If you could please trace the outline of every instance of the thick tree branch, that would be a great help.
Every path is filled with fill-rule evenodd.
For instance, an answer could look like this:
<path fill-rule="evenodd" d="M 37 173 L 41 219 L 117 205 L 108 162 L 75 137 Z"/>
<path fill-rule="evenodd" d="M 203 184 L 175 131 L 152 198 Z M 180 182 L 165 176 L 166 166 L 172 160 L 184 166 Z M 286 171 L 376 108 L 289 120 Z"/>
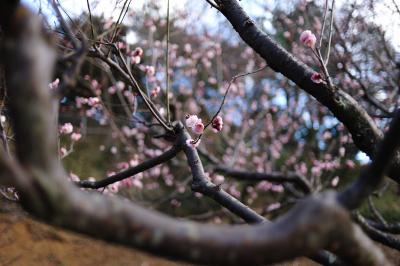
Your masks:
<path fill-rule="evenodd" d="M 365 199 L 373 192 L 384 179 L 384 175 L 390 166 L 390 164 L 400 145 L 400 111 L 398 109 L 383 140 L 379 145 L 378 149 L 374 158 L 370 164 L 361 174 L 357 181 L 355 182 L 338 195 L 339 200 L 347 209 L 354 209 L 360 206 Z"/>

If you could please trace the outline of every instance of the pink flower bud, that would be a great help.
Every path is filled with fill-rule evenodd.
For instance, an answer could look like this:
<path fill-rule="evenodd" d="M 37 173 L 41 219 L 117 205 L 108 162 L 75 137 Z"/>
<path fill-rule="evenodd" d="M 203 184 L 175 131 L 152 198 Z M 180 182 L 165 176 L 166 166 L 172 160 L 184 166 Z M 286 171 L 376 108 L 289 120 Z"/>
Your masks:
<path fill-rule="evenodd" d="M 49 88 L 52 90 L 54 90 L 58 88 L 60 81 L 58 78 L 56 79 L 52 82 L 49 84 Z"/>
<path fill-rule="evenodd" d="M 140 56 L 132 56 L 131 59 L 131 63 L 134 64 L 139 64 L 141 60 Z"/>
<path fill-rule="evenodd" d="M 141 57 L 143 54 L 143 49 L 139 47 L 138 47 L 132 52 L 132 56 L 136 57 L 135 56 Z"/>
<path fill-rule="evenodd" d="M 62 157 L 66 156 L 68 152 L 66 148 L 65 147 L 61 147 L 59 153 L 61 157 Z"/>
<path fill-rule="evenodd" d="M 156 97 L 160 91 L 161 90 L 159 86 L 157 86 L 153 88 L 151 92 L 151 97 Z"/>
<path fill-rule="evenodd" d="M 212 127 L 215 132 L 220 132 L 222 130 L 223 124 L 223 120 L 221 116 L 217 116 L 212 122 Z"/>
<path fill-rule="evenodd" d="M 201 134 L 203 133 L 204 129 L 204 124 L 203 124 L 201 119 L 198 119 L 198 120 L 194 125 L 192 128 L 193 132 L 200 135 Z"/>
<path fill-rule="evenodd" d="M 73 125 L 70 123 L 66 123 L 60 127 L 59 132 L 61 134 L 71 134 L 73 131 Z"/>
<path fill-rule="evenodd" d="M 79 133 L 72 133 L 71 136 L 71 140 L 74 141 L 79 141 L 81 138 L 83 136 Z"/>
<path fill-rule="evenodd" d="M 318 84 L 322 82 L 322 77 L 320 73 L 316 72 L 314 72 L 311 77 L 311 79 L 313 82 Z"/>
<path fill-rule="evenodd" d="M 146 66 L 145 69 L 146 74 L 151 77 L 152 76 L 154 76 L 155 72 L 155 68 L 152 66 Z"/>
<path fill-rule="evenodd" d="M 315 46 L 316 40 L 316 36 L 309 30 L 303 31 L 300 37 L 300 41 L 305 45 L 308 47 L 313 48 Z"/>

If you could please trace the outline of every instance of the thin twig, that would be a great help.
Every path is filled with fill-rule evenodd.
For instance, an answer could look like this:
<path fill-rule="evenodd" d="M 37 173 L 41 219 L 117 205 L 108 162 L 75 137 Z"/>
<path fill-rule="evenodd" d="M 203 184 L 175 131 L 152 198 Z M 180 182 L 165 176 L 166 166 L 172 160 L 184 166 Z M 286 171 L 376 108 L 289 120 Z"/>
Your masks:
<path fill-rule="evenodd" d="M 320 36 L 318 49 L 320 49 L 322 45 L 323 36 L 326 22 L 326 18 L 328 6 L 328 1 L 330 0 L 326 0 L 325 3 L 323 18 L 323 20 Z"/>
<path fill-rule="evenodd" d="M 167 26 L 166 41 L 166 87 L 166 99 L 167 117 L 167 121 L 169 125 L 171 120 L 170 117 L 170 112 L 169 93 L 170 82 L 169 67 L 169 48 L 170 28 L 170 4 L 169 0 L 167 2 L 167 23 L 166 28 Z"/>
<path fill-rule="evenodd" d="M 209 0 L 206 0 L 211 6 L 218 10 L 219 10 L 219 8 L 216 4 Z"/>
<path fill-rule="evenodd" d="M 335 0 L 332 0 L 331 11 L 331 17 L 330 21 L 329 36 L 327 50 L 326 55 L 325 66 L 327 66 L 329 61 L 330 52 L 332 39 L 333 26 L 334 20 L 334 8 Z"/>
<path fill-rule="evenodd" d="M 266 65 L 264 65 L 264 66 L 253 71 L 236 75 L 231 79 L 226 90 L 221 103 L 217 111 L 213 116 L 211 120 L 205 125 L 204 130 L 211 124 L 214 119 L 218 116 L 222 109 L 231 86 L 237 79 L 245 76 L 257 73 L 263 70 L 268 66 Z M 197 143 L 198 140 L 200 140 L 203 134 L 200 134 L 196 140 L 192 143 Z"/>
<path fill-rule="evenodd" d="M 93 23 L 92 19 L 92 15 L 90 5 L 89 0 L 85 1 L 87 2 L 87 6 L 89 14 L 89 18 L 91 30 L 92 37 L 93 41 L 95 39 L 94 36 L 95 36 L 94 33 Z"/>

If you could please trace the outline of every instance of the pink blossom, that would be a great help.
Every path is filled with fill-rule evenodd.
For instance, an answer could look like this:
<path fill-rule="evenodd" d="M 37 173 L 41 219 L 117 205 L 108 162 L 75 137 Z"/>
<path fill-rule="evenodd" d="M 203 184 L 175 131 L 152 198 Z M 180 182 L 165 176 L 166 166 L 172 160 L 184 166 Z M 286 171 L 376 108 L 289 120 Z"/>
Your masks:
<path fill-rule="evenodd" d="M 79 141 L 81 138 L 83 136 L 79 133 L 72 133 L 71 136 L 71 140 L 74 141 Z"/>
<path fill-rule="evenodd" d="M 117 42 L 117 45 L 118 49 L 122 49 L 126 48 L 126 44 L 122 42 Z"/>
<path fill-rule="evenodd" d="M 354 162 L 350 160 L 346 160 L 346 162 L 345 162 L 347 167 L 351 168 L 351 169 L 355 167 L 355 163 Z"/>
<path fill-rule="evenodd" d="M 100 101 L 98 97 L 91 97 L 87 100 L 89 101 L 87 102 L 89 106 L 94 106 L 100 103 Z"/>
<path fill-rule="evenodd" d="M 152 76 L 154 76 L 155 72 L 155 68 L 152 66 L 146 66 L 145 69 L 146 74 L 151 77 Z"/>
<path fill-rule="evenodd" d="M 66 148 L 65 147 L 61 147 L 59 153 L 61 157 L 62 157 L 66 156 L 68 152 Z"/>
<path fill-rule="evenodd" d="M 311 79 L 313 82 L 318 84 L 322 82 L 322 77 L 320 73 L 316 72 L 314 72 L 311 77 Z"/>
<path fill-rule="evenodd" d="M 80 180 L 79 176 L 78 176 L 75 174 L 71 172 L 70 171 L 69 178 L 72 182 L 79 182 Z"/>
<path fill-rule="evenodd" d="M 201 134 L 203 133 L 204 129 L 204 124 L 203 124 L 201 119 L 198 119 L 197 121 L 192 128 L 193 132 L 200 135 Z"/>
<path fill-rule="evenodd" d="M 151 97 L 156 97 L 160 91 L 161 90 L 159 86 L 154 87 L 151 91 Z"/>
<path fill-rule="evenodd" d="M 140 57 L 143 55 L 143 49 L 141 47 L 138 47 L 132 52 L 132 56 L 135 57 L 137 56 Z"/>
<path fill-rule="evenodd" d="M 108 88 L 108 93 L 111 94 L 111 95 L 116 93 L 116 87 L 114 86 L 112 86 Z"/>
<path fill-rule="evenodd" d="M 186 118 L 186 126 L 190 128 L 191 128 L 196 124 L 199 119 L 196 115 L 187 115 Z"/>
<path fill-rule="evenodd" d="M 112 154 L 116 154 L 118 151 L 117 147 L 113 146 L 110 148 L 110 151 Z"/>
<path fill-rule="evenodd" d="M 217 174 L 216 173 L 213 177 L 213 181 L 217 184 L 221 184 L 224 183 L 225 179 L 224 176 Z"/>
<path fill-rule="evenodd" d="M 273 203 L 268 206 L 267 209 L 268 212 L 278 209 L 281 207 L 281 204 L 278 202 L 274 203 Z"/>
<path fill-rule="evenodd" d="M 60 81 L 58 78 L 56 79 L 52 82 L 49 84 L 49 88 L 52 90 L 54 90 L 58 88 Z"/>
<path fill-rule="evenodd" d="M 131 59 L 131 63 L 134 64 L 139 64 L 141 62 L 141 58 L 138 56 L 132 56 Z"/>
<path fill-rule="evenodd" d="M 308 47 L 313 48 L 315 46 L 316 40 L 316 36 L 309 30 L 303 31 L 300 37 L 300 41 L 305 45 Z"/>
<path fill-rule="evenodd" d="M 121 81 L 117 81 L 115 85 L 116 89 L 118 89 L 118 91 L 122 91 L 125 87 L 125 83 Z"/>
<path fill-rule="evenodd" d="M 335 187 L 338 185 L 339 181 L 339 178 L 340 177 L 336 176 L 332 179 L 331 184 L 334 188 Z"/>
<path fill-rule="evenodd" d="M 59 132 L 61 134 L 71 134 L 73 131 L 73 125 L 70 123 L 66 123 L 60 127 Z"/>
<path fill-rule="evenodd" d="M 212 122 L 212 127 L 215 132 L 218 132 L 222 130 L 223 124 L 223 120 L 221 116 L 217 116 Z"/>
<path fill-rule="evenodd" d="M 190 147 L 194 148 L 198 147 L 201 141 L 201 139 L 200 139 L 195 143 L 193 139 L 189 139 L 187 140 L 186 141 L 186 145 Z"/>
<path fill-rule="evenodd" d="M 137 188 L 140 189 L 144 188 L 143 187 L 143 185 L 142 181 L 137 178 L 134 178 L 132 182 L 132 185 Z"/>
<path fill-rule="evenodd" d="M 120 183 L 120 187 L 123 187 L 128 188 L 132 187 L 133 184 L 131 183 L 133 182 L 132 178 L 127 178 L 122 180 L 118 183 Z"/>

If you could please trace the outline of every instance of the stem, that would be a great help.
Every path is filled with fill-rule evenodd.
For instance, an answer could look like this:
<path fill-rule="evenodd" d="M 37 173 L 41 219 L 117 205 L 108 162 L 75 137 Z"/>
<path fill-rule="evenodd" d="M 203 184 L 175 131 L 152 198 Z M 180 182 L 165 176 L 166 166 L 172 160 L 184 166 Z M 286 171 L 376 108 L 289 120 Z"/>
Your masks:
<path fill-rule="evenodd" d="M 334 12 L 334 8 L 335 0 L 332 1 L 331 10 L 331 18 L 330 22 L 329 35 L 328 46 L 326 54 L 325 66 L 328 65 L 329 58 L 330 54 L 331 45 L 332 37 L 333 28 Z"/>
<path fill-rule="evenodd" d="M 170 27 L 170 17 L 169 13 L 170 7 L 169 0 L 167 2 L 167 25 L 166 44 L 166 97 L 167 117 L 167 121 L 169 126 L 171 120 L 170 117 L 169 97 L 170 78 L 169 73 L 169 47 Z"/>

